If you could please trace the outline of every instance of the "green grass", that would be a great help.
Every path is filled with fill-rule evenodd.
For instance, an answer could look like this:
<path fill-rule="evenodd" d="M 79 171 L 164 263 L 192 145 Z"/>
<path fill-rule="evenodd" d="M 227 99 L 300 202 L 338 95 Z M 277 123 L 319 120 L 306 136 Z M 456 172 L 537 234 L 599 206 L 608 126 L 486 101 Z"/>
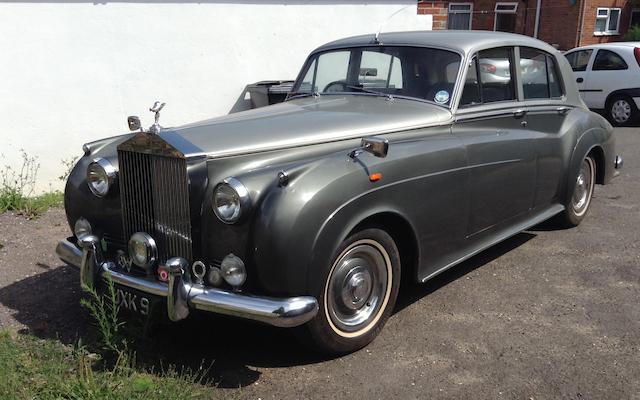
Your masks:
<path fill-rule="evenodd" d="M 13 211 L 29 219 L 34 219 L 52 207 L 61 207 L 64 203 L 63 193 L 60 191 L 52 191 L 38 196 L 30 197 L 22 195 L 19 191 L 9 190 L 4 190 L 0 189 L 0 213 L 8 211 Z"/>
<path fill-rule="evenodd" d="M 7 332 L 0 332 L 0 399 L 114 399 L 211 399 L 224 397 L 204 381 L 206 369 L 194 372 L 186 370 L 179 371 L 175 368 L 167 368 L 163 371 L 151 371 L 136 367 L 134 357 L 121 354 L 112 367 L 106 368 L 99 355 L 90 353 L 81 346 L 73 348 L 52 340 L 45 340 L 23 335 L 13 336 Z"/>

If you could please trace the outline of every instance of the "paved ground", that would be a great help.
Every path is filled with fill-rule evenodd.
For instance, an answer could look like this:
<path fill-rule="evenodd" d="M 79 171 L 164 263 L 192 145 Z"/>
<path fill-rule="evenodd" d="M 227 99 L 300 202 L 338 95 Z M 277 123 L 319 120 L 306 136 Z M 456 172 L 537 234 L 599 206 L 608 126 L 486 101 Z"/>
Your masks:
<path fill-rule="evenodd" d="M 556 230 L 543 226 L 517 236 L 485 252 L 424 285 L 402 289 L 397 310 L 378 339 L 366 349 L 341 358 L 324 360 L 297 345 L 290 332 L 221 318 L 192 321 L 164 329 L 155 336 L 151 345 L 140 350 L 147 361 L 180 362 L 196 366 L 203 360 L 215 360 L 210 373 L 222 389 L 241 387 L 242 398 L 501 398 L 640 399 L 640 128 L 617 129 L 619 152 L 625 156 L 625 170 L 611 185 L 597 188 L 589 216 L 580 227 L 569 230 Z M 56 337 L 66 342 L 93 334 L 78 304 L 77 272 L 58 261 L 52 254 L 56 240 L 68 234 L 62 211 L 56 210 L 33 222 L 9 214 L 0 216 L 0 326 L 30 331 L 41 336 Z"/>

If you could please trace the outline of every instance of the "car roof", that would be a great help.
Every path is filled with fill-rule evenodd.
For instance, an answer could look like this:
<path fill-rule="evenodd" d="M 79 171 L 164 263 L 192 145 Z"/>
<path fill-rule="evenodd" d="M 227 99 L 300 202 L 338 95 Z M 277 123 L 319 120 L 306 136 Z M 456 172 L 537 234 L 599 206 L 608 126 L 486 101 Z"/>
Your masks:
<path fill-rule="evenodd" d="M 505 46 L 524 46 L 538 48 L 552 53 L 558 50 L 544 42 L 531 37 L 517 34 L 501 32 L 465 30 L 458 31 L 454 30 L 439 30 L 437 31 L 417 31 L 395 32 L 384 32 L 379 34 L 379 43 L 375 43 L 375 33 L 344 38 L 328 43 L 316 49 L 313 53 L 339 48 L 381 44 L 386 45 L 401 45 L 435 47 L 449 49 L 461 53 L 466 54 L 478 49 Z"/>
<path fill-rule="evenodd" d="M 640 47 L 640 42 L 611 42 L 607 43 L 602 43 L 590 45 L 583 46 L 574 48 L 566 52 L 570 52 L 575 50 L 595 48 L 609 48 L 632 47 L 630 48 Z"/>

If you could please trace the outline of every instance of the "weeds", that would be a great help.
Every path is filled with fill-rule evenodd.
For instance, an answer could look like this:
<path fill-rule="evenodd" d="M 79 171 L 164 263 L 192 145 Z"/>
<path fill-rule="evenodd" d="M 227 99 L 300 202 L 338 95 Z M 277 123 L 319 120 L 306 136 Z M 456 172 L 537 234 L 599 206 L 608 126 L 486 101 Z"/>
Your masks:
<path fill-rule="evenodd" d="M 106 290 L 103 295 L 99 294 L 95 288 L 91 288 L 83 285 L 82 289 L 89 295 L 89 299 L 85 298 L 81 299 L 81 303 L 89 312 L 95 321 L 99 331 L 101 344 L 106 351 L 115 354 L 123 353 L 128 351 L 128 346 L 126 340 L 122 335 L 122 328 L 124 323 L 120 321 L 118 316 L 119 308 L 118 300 L 115 285 L 110 277 L 106 277 Z"/>
<path fill-rule="evenodd" d="M 142 400 L 155 399 L 207 399 L 224 397 L 215 392 L 214 388 L 200 383 L 206 371 L 193 372 L 187 369 L 178 373 L 174 367 L 164 373 L 156 373 L 136 367 L 135 360 L 128 358 L 119 358 L 113 368 L 103 369 L 99 367 L 100 355 L 89 352 L 83 345 L 67 346 L 51 340 L 43 340 L 28 336 L 13 337 L 6 332 L 0 332 L 0 399 L 40 399 L 44 400 L 63 399 L 138 399 Z"/>
<path fill-rule="evenodd" d="M 65 168 L 63 174 L 58 177 L 58 179 L 64 182 L 66 182 L 67 178 L 68 178 L 79 157 L 75 156 L 77 157 L 71 157 L 67 159 L 62 159 L 61 162 Z"/>
<path fill-rule="evenodd" d="M 96 399 L 101 400 L 136 399 L 213 399 L 222 397 L 207 379 L 210 370 L 202 365 L 196 370 L 185 368 L 178 369 L 174 366 L 162 367 L 157 371 L 140 366 L 135 355 L 121 333 L 123 325 L 118 318 L 118 299 L 113 281 L 107 279 L 104 294 L 89 288 L 83 288 L 89 297 L 82 302 L 94 319 L 101 335 L 100 351 L 95 353 L 80 340 L 73 346 L 65 346 L 55 341 L 38 339 L 28 335 L 15 337 L 0 331 L 0 399 Z M 105 357 L 111 357 L 113 362 L 105 363 Z"/>
<path fill-rule="evenodd" d="M 37 196 L 32 196 L 35 189 L 36 180 L 40 165 L 35 156 L 30 156 L 23 150 L 21 150 L 22 165 L 19 170 L 15 170 L 11 167 L 7 165 L 0 172 L 0 213 L 10 210 L 22 215 L 29 219 L 35 218 L 51 207 L 63 205 L 63 194 L 59 191 L 53 191 Z"/>

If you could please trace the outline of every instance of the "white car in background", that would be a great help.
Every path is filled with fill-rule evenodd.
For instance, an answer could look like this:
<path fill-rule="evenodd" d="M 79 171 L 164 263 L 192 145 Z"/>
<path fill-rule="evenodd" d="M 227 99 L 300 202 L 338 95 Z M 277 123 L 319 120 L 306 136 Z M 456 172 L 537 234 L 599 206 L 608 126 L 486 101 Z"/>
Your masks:
<path fill-rule="evenodd" d="M 612 123 L 616 125 L 627 125 L 638 120 L 640 104 L 640 42 L 618 42 L 579 47 L 566 52 L 565 55 L 574 71 L 580 95 L 588 107 L 594 110 L 603 111 Z"/>

